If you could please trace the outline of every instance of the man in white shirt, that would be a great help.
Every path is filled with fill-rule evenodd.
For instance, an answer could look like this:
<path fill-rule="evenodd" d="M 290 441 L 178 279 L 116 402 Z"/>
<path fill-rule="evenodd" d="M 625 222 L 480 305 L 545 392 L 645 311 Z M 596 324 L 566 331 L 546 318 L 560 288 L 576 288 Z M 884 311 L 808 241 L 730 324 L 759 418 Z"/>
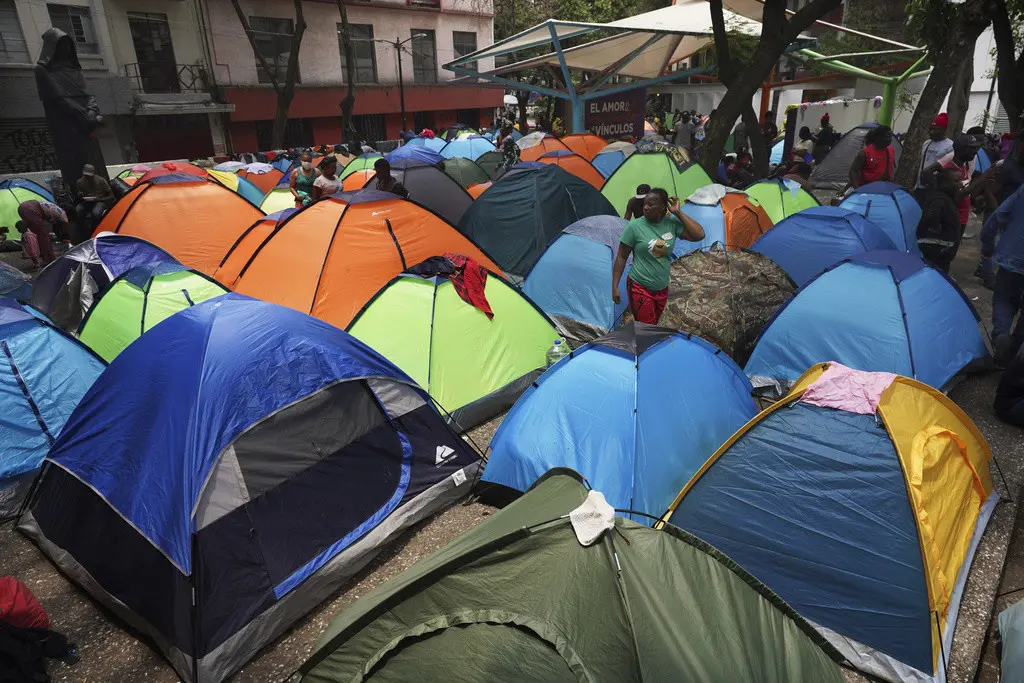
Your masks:
<path fill-rule="evenodd" d="M 948 119 L 948 114 L 944 112 L 936 116 L 929 129 L 929 140 L 924 142 L 915 187 L 915 193 L 922 189 L 927 190 L 921 177 L 922 171 L 946 156 L 953 153 L 953 141 L 947 137 Z"/>

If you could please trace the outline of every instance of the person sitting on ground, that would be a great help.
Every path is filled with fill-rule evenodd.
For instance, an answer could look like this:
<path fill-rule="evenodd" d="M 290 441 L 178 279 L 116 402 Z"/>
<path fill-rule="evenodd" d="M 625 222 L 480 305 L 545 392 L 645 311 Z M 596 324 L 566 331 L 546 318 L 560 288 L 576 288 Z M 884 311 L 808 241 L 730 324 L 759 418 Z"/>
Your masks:
<path fill-rule="evenodd" d="M 18 207 L 18 214 L 21 219 L 16 226 L 22 233 L 22 241 L 23 256 L 32 262 L 32 269 L 36 269 L 53 261 L 55 257 L 50 236 L 51 225 L 58 234 L 66 231 L 68 221 L 66 213 L 58 206 L 50 202 L 38 200 L 30 200 L 21 203 Z"/>
<path fill-rule="evenodd" d="M 663 188 L 653 188 L 644 198 L 643 215 L 631 220 L 623 231 L 612 270 L 612 299 L 615 304 L 622 302 L 618 286 L 628 258 L 632 255 L 632 264 L 626 282 L 629 307 L 636 321 L 657 325 L 667 301 L 671 259 L 676 238 L 697 242 L 704 240 L 705 232 L 701 225 L 683 213 L 678 197 L 670 197 Z"/>
<path fill-rule="evenodd" d="M 813 157 L 813 152 L 815 140 L 808 126 L 802 126 L 798 133 L 798 140 L 792 149 L 792 153 L 799 156 L 801 160 L 806 161 L 809 157 Z"/>
<path fill-rule="evenodd" d="M 640 184 L 636 189 L 636 193 L 627 203 L 624 219 L 628 221 L 643 215 L 643 208 L 646 195 L 652 190 L 649 184 Z"/>
<path fill-rule="evenodd" d="M 291 172 L 290 181 L 290 188 L 295 201 L 296 208 L 301 208 L 312 201 L 313 186 L 320 172 L 313 167 L 312 156 L 307 152 L 303 152 L 300 157 L 300 166 Z"/>
<path fill-rule="evenodd" d="M 869 130 L 865 138 L 865 147 L 857 153 L 850 168 L 849 179 L 851 187 L 857 188 L 870 183 L 880 181 L 893 181 L 894 151 L 891 145 L 892 139 L 892 130 L 886 126 L 880 125 Z"/>
<path fill-rule="evenodd" d="M 790 164 L 783 176 L 784 179 L 792 180 L 798 183 L 802 186 L 806 186 L 808 182 L 813 169 L 811 165 L 805 161 L 799 161 Z"/>
<path fill-rule="evenodd" d="M 1019 317 L 1014 328 L 1014 319 L 1018 317 L 1024 306 L 1024 186 L 1022 186 L 995 211 L 985 224 L 981 234 L 982 254 L 991 257 L 998 268 L 995 277 L 992 304 L 992 336 L 996 363 L 1006 363 L 1024 342 L 1024 316 Z"/>
<path fill-rule="evenodd" d="M 75 213 L 79 221 L 90 220 L 94 226 L 105 214 L 114 203 L 115 198 L 109 182 L 101 176 L 96 175 L 95 167 L 91 164 L 84 164 L 81 177 L 76 184 L 80 202 L 75 207 Z"/>
<path fill-rule="evenodd" d="M 947 273 L 956 254 L 960 239 L 960 226 L 959 213 L 956 201 L 960 183 L 960 175 L 956 169 L 936 169 L 936 179 L 928 181 L 922 195 L 922 216 L 917 229 L 918 244 L 924 257 L 937 268 Z"/>
<path fill-rule="evenodd" d="M 1013 359 L 1007 366 L 998 384 L 993 405 L 997 417 L 1002 421 L 1024 429 L 1024 345 L 1022 345 Z"/>
<path fill-rule="evenodd" d="M 395 178 L 391 174 L 391 167 L 389 162 L 383 158 L 375 160 L 374 169 L 376 176 L 376 182 L 375 186 L 377 190 L 394 194 L 407 199 L 409 198 L 409 191 Z"/>
<path fill-rule="evenodd" d="M 315 202 L 324 197 L 332 195 L 338 192 L 342 189 L 342 181 L 337 178 L 337 157 L 330 155 L 324 158 L 318 168 L 319 176 L 314 180 L 311 196 L 311 202 Z"/>
<path fill-rule="evenodd" d="M 752 170 L 752 160 L 751 155 L 745 151 L 737 154 L 734 160 L 726 166 L 726 174 L 729 186 L 734 188 L 741 189 L 750 185 L 755 180 Z"/>

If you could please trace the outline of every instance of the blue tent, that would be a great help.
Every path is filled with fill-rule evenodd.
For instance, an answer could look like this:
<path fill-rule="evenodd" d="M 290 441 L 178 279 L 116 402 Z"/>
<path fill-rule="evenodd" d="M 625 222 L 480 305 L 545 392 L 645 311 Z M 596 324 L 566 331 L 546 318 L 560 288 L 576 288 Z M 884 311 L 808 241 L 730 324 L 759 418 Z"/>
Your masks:
<path fill-rule="evenodd" d="M 627 222 L 618 216 L 597 215 L 582 219 L 564 229 L 555 239 L 527 275 L 523 287 L 524 292 L 553 320 L 563 336 L 578 341 L 589 341 L 615 328 L 620 322 L 627 303 L 625 295 L 618 306 L 611 301 L 611 268 L 618 249 L 619 240 Z M 625 280 L 628 269 L 628 263 L 618 287 L 621 292 L 625 292 Z"/>
<path fill-rule="evenodd" d="M 598 215 L 617 216 L 615 209 L 603 195 L 588 182 L 556 166 L 536 163 L 536 167 L 519 164 L 473 202 L 458 225 L 459 231 L 488 253 L 505 273 L 522 278 L 532 268 L 549 244 L 568 226 L 583 218 Z"/>
<path fill-rule="evenodd" d="M 406 144 L 383 156 L 388 162 L 392 164 L 401 159 L 412 159 L 432 165 L 441 161 L 442 157 L 435 151 L 430 149 L 423 145 L 418 145 Z"/>
<path fill-rule="evenodd" d="M 0 380 L 4 389 L 0 394 L 0 519 L 14 515 L 44 458 L 77 404 L 103 370 L 105 364 L 83 345 L 51 324 L 28 307 L 12 299 L 0 299 L 0 348 L 3 352 L 0 368 Z"/>
<path fill-rule="evenodd" d="M 293 160 L 283 156 L 278 156 L 271 164 L 274 168 L 287 175 L 293 166 Z"/>
<path fill-rule="evenodd" d="M 48 201 L 53 202 L 54 198 L 50 190 L 39 184 L 31 180 L 20 178 L 12 178 L 10 179 L 0 180 L 0 191 L 10 191 L 16 189 L 24 189 L 34 193 L 42 197 Z"/>
<path fill-rule="evenodd" d="M 872 221 L 886 233 L 899 250 L 920 254 L 917 242 L 916 233 L 922 214 L 921 208 L 914 196 L 895 183 L 883 182 L 875 182 L 860 187 L 840 204 L 839 208 L 857 212 Z"/>
<path fill-rule="evenodd" d="M 591 163 L 606 179 L 611 176 L 614 172 L 636 149 L 634 144 L 623 142 L 612 142 L 597 153 Z"/>
<path fill-rule="evenodd" d="M 448 142 L 440 151 L 441 157 L 446 158 L 461 157 L 475 160 L 485 153 L 495 149 L 495 145 L 482 136 L 477 135 L 473 135 L 468 137 L 459 137 Z"/>
<path fill-rule="evenodd" d="M 111 233 L 101 233 L 100 235 L 77 245 L 66 252 L 40 272 L 32 291 L 30 303 L 47 316 L 55 325 L 69 332 L 75 332 L 95 299 L 111 282 L 124 273 L 138 266 L 157 263 L 178 263 L 177 259 L 159 247 L 141 238 Z"/>
<path fill-rule="evenodd" d="M 15 299 L 26 299 L 30 298 L 32 291 L 32 282 L 31 277 L 14 267 L 6 263 L 0 262 L 0 297 Z"/>
<path fill-rule="evenodd" d="M 20 525 L 70 578 L 87 576 L 94 596 L 155 641 L 184 681 L 221 681 L 341 584 L 402 530 L 467 493 L 479 463 L 477 455 L 443 422 L 425 392 L 382 356 L 336 327 L 291 309 L 231 293 L 183 310 L 160 323 L 119 355 L 79 404 L 50 453 L 35 496 Z"/>
<path fill-rule="evenodd" d="M 426 148 L 430 151 L 437 152 L 444 148 L 447 143 L 445 140 L 439 137 L 431 138 L 416 137 L 405 143 L 405 146 L 418 146 Z"/>
<path fill-rule="evenodd" d="M 853 211 L 837 207 L 823 206 L 805 209 L 782 220 L 759 238 L 751 249 L 767 256 L 780 265 L 799 287 L 803 285 L 834 263 L 864 251 L 897 249 L 896 245 L 879 226 Z"/>
<path fill-rule="evenodd" d="M 992 165 L 989 155 L 985 149 L 979 149 L 976 155 L 975 162 L 975 172 L 983 173 L 989 169 Z"/>
<path fill-rule="evenodd" d="M 544 373 L 520 398 L 502 422 L 491 443 L 491 454 L 482 479 L 525 492 L 539 477 L 553 467 L 570 467 L 584 476 L 593 488 L 602 492 L 613 507 L 657 515 L 665 510 L 683 485 L 730 436 L 756 414 L 751 385 L 738 366 L 714 346 L 695 336 L 636 322 L 582 347 Z"/>
<path fill-rule="evenodd" d="M 850 257 L 803 285 L 764 329 L 744 370 L 756 385 L 792 382 L 813 364 L 833 360 L 858 370 L 890 372 L 913 378 L 940 389 L 969 364 L 989 356 L 977 314 L 961 290 L 949 277 L 919 257 L 899 250 L 865 252 Z"/>

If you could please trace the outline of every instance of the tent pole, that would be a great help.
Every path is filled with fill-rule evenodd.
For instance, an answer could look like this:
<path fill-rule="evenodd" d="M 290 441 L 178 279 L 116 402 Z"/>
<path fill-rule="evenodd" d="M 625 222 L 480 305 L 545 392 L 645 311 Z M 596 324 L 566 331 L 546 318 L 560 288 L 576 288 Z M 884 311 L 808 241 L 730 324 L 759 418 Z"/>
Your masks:
<path fill-rule="evenodd" d="M 585 102 L 579 97 L 574 95 L 571 99 L 572 111 L 572 133 L 583 133 L 587 132 L 585 124 Z"/>

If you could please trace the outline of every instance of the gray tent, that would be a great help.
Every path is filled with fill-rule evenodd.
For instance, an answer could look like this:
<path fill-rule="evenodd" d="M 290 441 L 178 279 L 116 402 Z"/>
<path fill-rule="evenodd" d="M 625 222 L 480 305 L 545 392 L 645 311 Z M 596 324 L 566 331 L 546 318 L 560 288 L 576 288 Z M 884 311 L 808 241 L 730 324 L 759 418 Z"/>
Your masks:
<path fill-rule="evenodd" d="M 473 198 L 466 189 L 439 167 L 414 158 L 395 160 L 391 165 L 391 173 L 409 192 L 409 198 L 436 213 L 453 226 L 457 226 L 465 213 L 473 203 Z M 376 188 L 376 177 L 371 177 L 364 187 Z"/>
<path fill-rule="evenodd" d="M 872 122 L 868 122 L 860 125 L 845 134 L 813 171 L 810 177 L 808 188 L 813 189 L 839 191 L 845 188 L 849 183 L 849 173 L 855 157 L 865 146 L 865 139 L 870 129 L 877 128 L 879 124 Z M 894 169 L 898 164 L 902 151 L 902 144 L 894 136 L 892 144 L 894 155 Z"/>

